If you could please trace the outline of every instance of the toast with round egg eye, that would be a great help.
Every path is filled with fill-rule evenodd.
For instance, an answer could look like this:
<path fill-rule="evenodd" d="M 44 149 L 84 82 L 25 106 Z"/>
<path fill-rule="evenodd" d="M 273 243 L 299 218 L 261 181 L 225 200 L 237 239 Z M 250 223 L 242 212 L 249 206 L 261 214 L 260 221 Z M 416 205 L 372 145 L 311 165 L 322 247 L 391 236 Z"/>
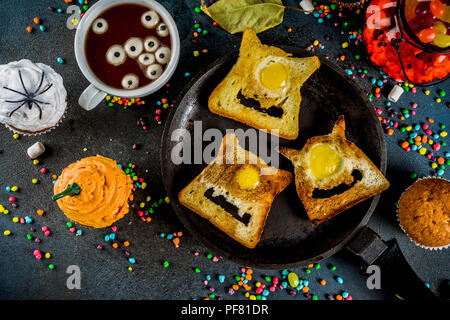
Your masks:
<path fill-rule="evenodd" d="M 229 236 L 246 247 L 253 248 L 258 244 L 274 198 L 291 182 L 293 178 L 291 173 L 283 170 L 277 169 L 268 165 L 256 155 L 244 149 L 239 145 L 237 137 L 233 134 L 227 134 L 223 139 L 217 156 L 198 176 L 179 192 L 178 197 L 180 203 L 210 222 Z"/>
<path fill-rule="evenodd" d="M 319 68 L 320 64 L 318 57 L 297 58 L 279 48 L 262 44 L 254 31 L 247 27 L 244 31 L 237 61 L 230 71 L 217 87 L 213 91 L 208 100 L 208 107 L 211 112 L 246 124 L 255 128 L 263 130 L 286 139 L 293 140 L 297 138 L 299 130 L 299 113 L 301 102 L 301 95 L 300 90 L 304 82 Z"/>
<path fill-rule="evenodd" d="M 331 134 L 313 137 L 309 139 L 301 150 L 285 148 L 279 148 L 279 152 L 289 159 L 294 164 L 296 190 L 312 224 L 316 226 L 357 204 L 389 188 L 389 183 L 372 161 L 354 144 L 345 137 L 345 123 L 344 116 L 339 116 Z"/>

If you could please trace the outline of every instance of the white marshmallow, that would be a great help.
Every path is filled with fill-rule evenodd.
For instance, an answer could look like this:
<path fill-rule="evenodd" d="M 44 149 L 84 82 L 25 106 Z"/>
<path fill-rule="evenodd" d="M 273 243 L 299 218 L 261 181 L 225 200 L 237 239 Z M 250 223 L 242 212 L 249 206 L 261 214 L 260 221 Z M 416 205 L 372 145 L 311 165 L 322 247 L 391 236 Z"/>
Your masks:
<path fill-rule="evenodd" d="M 395 85 L 392 89 L 388 95 L 388 100 L 395 103 L 395 101 L 396 103 L 402 94 L 403 94 L 404 90 L 401 86 L 397 85 Z"/>
<path fill-rule="evenodd" d="M 27 149 L 27 153 L 28 155 L 31 159 L 35 159 L 45 152 L 45 147 L 41 142 L 37 142 L 31 146 Z"/>
<path fill-rule="evenodd" d="M 303 10 L 308 11 L 314 11 L 314 7 L 311 1 L 312 0 L 303 0 L 299 2 L 299 4 Z M 309 12 L 305 12 L 305 14 L 309 14 Z"/>

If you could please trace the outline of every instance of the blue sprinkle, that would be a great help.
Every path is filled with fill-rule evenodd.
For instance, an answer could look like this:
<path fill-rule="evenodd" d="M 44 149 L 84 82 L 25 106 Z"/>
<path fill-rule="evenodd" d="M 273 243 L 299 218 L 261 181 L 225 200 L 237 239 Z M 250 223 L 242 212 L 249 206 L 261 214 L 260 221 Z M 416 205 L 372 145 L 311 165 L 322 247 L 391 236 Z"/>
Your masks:
<path fill-rule="evenodd" d="M 439 137 L 439 134 L 434 134 L 433 137 L 435 139 L 439 139 L 440 135 Z"/>
<path fill-rule="evenodd" d="M 109 239 L 114 240 L 115 238 L 115 233 L 113 233 L 109 235 Z"/>
<path fill-rule="evenodd" d="M 284 281 L 280 284 L 285 288 L 287 288 L 288 284 L 286 281 Z"/>
<path fill-rule="evenodd" d="M 324 21 L 324 19 L 323 18 L 319 18 L 318 21 L 318 23 L 323 23 Z"/>
<path fill-rule="evenodd" d="M 220 283 L 223 283 L 225 280 L 225 276 L 223 275 L 219 275 L 218 279 Z"/>
<path fill-rule="evenodd" d="M 304 280 L 303 283 L 304 286 L 308 287 L 309 283 L 309 281 L 308 280 Z"/>
<path fill-rule="evenodd" d="M 168 241 L 169 240 L 173 239 L 173 234 L 168 234 L 167 237 Z"/>
<path fill-rule="evenodd" d="M 57 61 L 58 63 L 63 64 L 64 62 L 63 58 L 59 57 L 58 56 Z"/>
<path fill-rule="evenodd" d="M 46 31 L 46 27 L 44 25 L 40 25 L 40 27 L 39 27 L 42 32 Z"/>
<path fill-rule="evenodd" d="M 269 295 L 270 291 L 266 289 L 264 289 L 262 293 L 263 296 L 265 297 Z"/>
<path fill-rule="evenodd" d="M 165 233 L 160 233 L 160 235 L 163 239 L 165 237 Z"/>
<path fill-rule="evenodd" d="M 301 284 L 299 284 L 296 288 L 296 290 L 301 290 L 304 286 Z"/>
<path fill-rule="evenodd" d="M 135 259 L 136 258 L 130 258 L 128 259 L 131 264 L 134 264 L 136 262 Z"/>
<path fill-rule="evenodd" d="M 348 69 L 345 69 L 345 71 L 348 75 L 352 75 L 353 74 L 352 70 Z"/>
<path fill-rule="evenodd" d="M 190 75 L 189 71 L 188 73 L 187 71 L 184 75 L 185 77 L 189 77 Z"/>
<path fill-rule="evenodd" d="M 376 84 L 377 80 L 376 78 L 372 78 L 371 80 L 371 84 L 373 85 Z"/>
<path fill-rule="evenodd" d="M 77 233 L 77 235 L 81 236 L 83 232 L 81 231 L 83 230 L 78 229 L 76 233 Z"/>
<path fill-rule="evenodd" d="M 450 158 L 450 152 L 446 152 L 445 155 L 446 158 Z"/>
<path fill-rule="evenodd" d="M 261 299 L 262 300 L 267 300 L 267 297 L 266 296 L 262 296 Z"/>
<path fill-rule="evenodd" d="M 248 281 L 249 280 L 245 279 L 243 281 L 244 284 L 248 283 Z"/>
<path fill-rule="evenodd" d="M 391 106 L 391 102 L 389 101 L 387 101 L 386 104 L 386 106 Z"/>
<path fill-rule="evenodd" d="M 339 284 L 343 284 L 343 279 L 341 277 L 337 277 L 336 280 Z"/>
<path fill-rule="evenodd" d="M 348 297 L 349 295 L 349 293 L 348 292 L 344 292 L 343 291 L 342 296 L 344 299 Z"/>
<path fill-rule="evenodd" d="M 64 11 L 60 8 L 58 8 L 57 11 L 58 13 L 62 13 Z"/>
<path fill-rule="evenodd" d="M 424 282 L 425 286 L 428 288 L 430 288 L 430 284 L 428 282 Z"/>
<path fill-rule="evenodd" d="M 442 176 L 443 176 L 444 172 L 444 170 L 440 169 L 437 171 L 437 175 Z"/>
<path fill-rule="evenodd" d="M 418 146 L 414 144 L 411 146 L 411 149 L 414 151 L 416 151 Z"/>
<path fill-rule="evenodd" d="M 33 221 L 29 216 L 25 216 L 24 218 L 26 223 L 28 224 L 32 222 Z"/>
<path fill-rule="evenodd" d="M 122 168 L 122 165 L 121 164 L 117 164 L 119 168 Z"/>
<path fill-rule="evenodd" d="M 419 124 L 417 124 L 414 126 L 414 130 L 416 130 L 416 131 L 420 129 L 421 128 Z"/>
<path fill-rule="evenodd" d="M 211 280 L 211 276 L 210 275 L 206 275 L 206 280 L 209 280 L 207 281 Z"/>
<path fill-rule="evenodd" d="M 384 84 L 382 80 L 378 80 L 377 82 L 377 86 L 382 87 L 380 86 L 384 86 L 382 85 Z"/>
<path fill-rule="evenodd" d="M 288 275 L 289 273 L 290 272 L 286 269 L 285 269 L 283 270 L 282 271 L 282 275 Z"/>
<path fill-rule="evenodd" d="M 412 132 L 414 133 L 410 133 L 409 137 L 410 135 L 410 138 L 415 139 L 413 138 L 417 137 L 418 133 L 417 135 L 417 132 Z"/>
<path fill-rule="evenodd" d="M 9 186 L 8 186 L 5 188 L 7 192 L 10 192 L 11 191 L 11 187 Z"/>
<path fill-rule="evenodd" d="M 110 239 L 110 238 L 107 234 L 104 239 L 107 243 Z"/>

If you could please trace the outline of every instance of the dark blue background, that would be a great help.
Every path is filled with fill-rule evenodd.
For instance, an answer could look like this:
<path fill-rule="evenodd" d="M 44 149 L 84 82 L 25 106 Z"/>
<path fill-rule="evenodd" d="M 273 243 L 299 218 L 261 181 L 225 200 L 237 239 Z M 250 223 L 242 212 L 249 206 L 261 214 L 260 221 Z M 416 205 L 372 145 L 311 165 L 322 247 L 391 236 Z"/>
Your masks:
<path fill-rule="evenodd" d="M 130 240 L 131 245 L 128 249 L 136 260 L 132 272 L 126 270 L 130 265 L 122 249 L 114 249 L 102 240 L 111 231 L 107 229 L 94 230 L 83 228 L 83 236 L 76 236 L 68 231 L 65 225 L 67 219 L 50 199 L 52 192 L 51 174 L 59 174 L 67 165 L 84 157 L 99 154 L 115 159 L 122 164 L 135 163 L 137 175 L 144 177 L 150 187 L 139 195 L 143 199 L 150 194 L 154 201 L 165 196 L 160 177 L 159 148 L 163 125 L 158 125 L 153 119 L 157 101 L 164 97 L 172 101 L 189 79 L 184 76 L 187 71 L 193 76 L 196 72 L 222 55 L 237 50 L 242 36 L 229 34 L 217 27 L 213 27 L 211 19 L 205 15 L 194 11 L 201 1 L 160 1 L 173 14 L 178 26 L 182 43 L 181 59 L 176 73 L 170 82 L 170 89 L 165 88 L 145 99 L 145 106 L 132 106 L 127 111 L 117 106 L 110 108 L 105 104 L 90 112 L 84 111 L 77 103 L 78 97 L 88 84 L 77 67 L 73 49 L 74 30 L 69 30 L 65 27 L 68 14 L 48 11 L 47 6 L 66 9 L 64 1 L 12 1 L 0 0 L 0 64 L 25 58 L 50 65 L 63 76 L 68 93 L 68 109 L 65 119 L 58 128 L 44 135 L 12 139 L 12 132 L 2 126 L 0 132 L 0 203 L 6 205 L 10 195 L 5 190 L 6 186 L 18 185 L 21 191 L 14 194 L 18 200 L 19 207 L 0 217 L 0 299 L 187 299 L 208 297 L 210 285 L 216 289 L 215 295 L 230 298 L 225 291 L 235 282 L 233 276 L 239 274 L 241 266 L 224 260 L 214 263 L 204 256 L 209 252 L 183 229 L 167 205 L 157 208 L 149 225 L 140 221 L 136 213 L 131 212 L 116 224 L 119 228 L 117 235 L 120 240 Z M 415 152 L 407 153 L 400 148 L 399 141 L 405 140 L 407 135 L 396 130 L 394 136 L 386 136 L 388 155 L 387 177 L 392 186 L 382 196 L 378 207 L 368 224 L 385 239 L 396 238 L 407 259 L 422 280 L 429 283 L 436 293 L 442 281 L 450 277 L 449 250 L 437 251 L 424 250 L 414 245 L 400 229 L 396 220 L 395 203 L 403 190 L 413 182 L 409 175 L 415 171 L 419 176 L 428 176 L 432 171 L 429 160 Z M 367 59 L 362 46 L 343 49 L 340 44 L 347 41 L 348 32 L 333 26 L 335 19 L 319 25 L 314 17 L 287 9 L 282 24 L 259 35 L 264 43 L 307 47 L 316 39 L 325 45 L 325 49 L 316 49 L 316 53 L 334 60 L 341 55 L 347 56 L 344 62 L 335 62 L 344 68 L 354 67 L 370 70 L 365 80 L 357 77 L 359 85 L 370 93 L 374 91 L 368 79 L 381 76 Z M 307 275 L 302 268 L 295 269 L 300 278 L 309 280 L 311 291 L 324 300 L 326 294 L 337 294 L 347 290 L 355 299 L 384 299 L 383 290 L 367 290 L 357 263 L 348 252 L 343 251 L 321 262 L 321 268 Z M 436 121 L 432 129 L 443 123 L 450 127 L 450 111 L 448 94 L 439 105 L 434 100 L 439 89 L 446 89 L 450 95 L 449 81 L 430 89 L 431 93 L 428 97 L 419 88 L 417 94 L 405 93 L 398 103 L 392 105 L 395 110 L 410 109 L 411 102 L 418 102 L 417 115 L 401 123 L 408 124 L 424 122 L 429 116 Z M 45 237 L 39 231 L 32 233 L 44 240 L 39 245 L 25 238 L 29 225 L 14 224 L 11 220 L 13 216 L 22 217 L 26 215 L 33 217 L 35 229 L 48 224 L 53 236 Z M 81 269 L 81 290 L 67 290 L 66 285 L 66 267 L 77 264 Z M 26 155 L 26 149 L 36 141 L 42 141 L 47 148 L 39 166 L 34 166 Z M 180 248 L 176 249 L 170 241 L 159 236 L 161 232 L 167 233 L 184 230 Z M 209 31 L 208 35 L 199 37 L 197 43 L 193 44 L 194 19 Z M 385 111 L 386 96 L 394 82 L 388 82 L 381 98 L 372 102 Z M 52 253 L 52 259 L 38 261 L 31 255 L 34 249 Z M 292 298 L 286 291 L 277 290 L 268 299 L 306 299 L 298 296 Z M 254 270 L 254 279 L 263 280 L 263 275 L 280 276 L 278 271 Z M 39 17 L 47 28 L 46 32 L 39 31 L 33 23 L 33 17 Z M 144 131 L 135 124 L 141 116 L 149 123 L 149 129 Z M 207 49 L 208 53 L 194 58 L 193 51 Z M 227 276 L 224 285 L 216 280 L 219 273 Z M 203 285 L 206 273 L 213 277 L 208 286 Z M 36 214 L 36 209 L 45 209 L 47 214 L 41 217 Z M 50 173 L 45 175 L 39 172 L 40 167 L 47 167 Z M 337 265 L 337 270 L 333 273 L 326 267 L 330 264 Z M 341 286 L 335 280 L 337 274 L 345 280 Z M 244 299 L 242 288 L 233 298 Z M 95 250 L 100 242 L 106 246 L 102 252 Z M 170 261 L 170 267 L 165 269 L 161 266 L 164 260 Z M 298 6 L 297 2 L 284 0 L 285 5 Z M 2 232 L 8 228 L 13 234 L 7 238 Z M 328 283 L 324 288 L 317 282 L 325 278 Z M 24 29 L 29 25 L 35 26 L 31 34 Z M 34 185 L 30 180 L 38 177 L 41 183 Z M 64 58 L 65 64 L 57 64 L 57 57 Z M 47 269 L 49 262 L 56 266 L 55 270 Z M 167 109 L 162 115 L 163 123 L 168 114 Z M 199 267 L 202 273 L 194 273 L 194 267 Z M 354 57 L 357 53 L 362 57 L 358 62 Z M 450 169 L 443 176 L 450 179 Z M 138 149 L 133 151 L 132 144 L 138 144 Z"/>

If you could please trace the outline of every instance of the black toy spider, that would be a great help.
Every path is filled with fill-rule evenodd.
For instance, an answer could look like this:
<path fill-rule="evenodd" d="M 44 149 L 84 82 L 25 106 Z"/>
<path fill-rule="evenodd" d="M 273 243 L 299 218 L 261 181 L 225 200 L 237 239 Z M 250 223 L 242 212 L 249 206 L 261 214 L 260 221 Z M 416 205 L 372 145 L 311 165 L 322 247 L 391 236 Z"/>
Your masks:
<path fill-rule="evenodd" d="M 42 114 L 42 110 L 40 104 L 50 104 L 36 99 L 36 97 L 48 91 L 53 84 L 49 84 L 46 88 L 39 92 L 38 92 L 42 85 L 44 78 L 44 71 L 42 71 L 40 82 L 38 88 L 33 92 L 28 92 L 24 84 L 20 70 L 18 71 L 21 84 L 25 92 L 23 93 L 5 86 L 3 88 L 11 91 L 21 95 L 25 97 L 25 99 L 13 101 L 14 100 L 5 100 L 6 102 L 13 103 L 22 103 L 9 113 L 8 117 L 12 117 L 13 113 L 20 109 L 23 105 L 27 104 L 30 111 L 34 103 L 38 107 L 39 111 L 39 119 L 41 119 Z"/>

